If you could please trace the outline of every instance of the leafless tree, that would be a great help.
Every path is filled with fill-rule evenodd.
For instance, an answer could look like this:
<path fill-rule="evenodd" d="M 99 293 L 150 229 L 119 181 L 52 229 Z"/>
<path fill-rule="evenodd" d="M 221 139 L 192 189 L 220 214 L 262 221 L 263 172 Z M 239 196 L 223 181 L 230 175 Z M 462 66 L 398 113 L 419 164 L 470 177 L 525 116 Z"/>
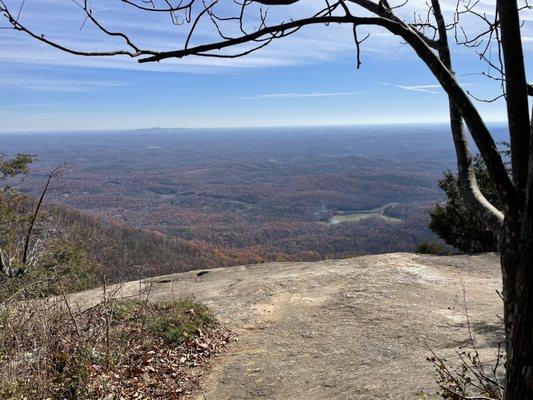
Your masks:
<path fill-rule="evenodd" d="M 24 241 L 24 245 L 22 257 L 22 263 L 25 264 L 27 263 L 29 254 L 30 247 L 30 243 L 35 224 L 41 208 L 43 201 L 50 186 L 51 181 L 62 172 L 63 166 L 58 166 L 52 170 L 49 174 L 45 185 L 37 203 L 34 211 L 32 215 L 28 229 Z"/>
<path fill-rule="evenodd" d="M 62 173 L 64 169 L 64 165 L 60 165 L 52 170 L 48 175 L 46 182 L 33 210 L 28 220 L 28 225 L 24 237 L 11 250 L 5 249 L 0 246 L 0 271 L 10 277 L 14 276 L 21 271 L 20 266 L 34 267 L 46 254 L 50 228 L 42 226 L 41 231 L 34 239 L 34 232 L 37 225 L 37 221 L 40 215 L 43 202 L 50 187 L 52 180 Z"/>
<path fill-rule="evenodd" d="M 175 50 L 145 48 L 132 35 L 106 27 L 88 0 L 74 0 L 82 14 L 83 24 L 90 23 L 106 36 L 123 41 L 124 47 L 116 50 L 92 51 L 75 48 L 46 36 L 46 32 L 37 32 L 25 24 L 21 16 L 25 0 L 0 0 L 0 9 L 8 28 L 22 32 L 43 43 L 72 54 L 84 56 L 128 56 L 144 63 L 194 56 L 224 58 L 241 57 L 260 50 L 274 41 L 296 33 L 304 27 L 314 25 L 330 26 L 338 24 L 352 26 L 357 68 L 361 65 L 361 46 L 368 36 L 360 37 L 360 27 L 380 27 L 397 36 L 410 47 L 436 78 L 449 97 L 451 129 L 455 145 L 459 175 L 463 194 L 472 210 L 500 239 L 507 357 L 505 391 L 505 400 L 533 400 L 533 149 L 531 120 L 529 112 L 528 93 L 533 91 L 526 79 L 521 31 L 520 11 L 529 9 L 528 3 L 520 4 L 515 0 L 495 0 L 493 13 L 479 11 L 479 0 L 459 0 L 452 20 L 446 20 L 438 0 L 433 0 L 416 12 L 413 19 L 401 18 L 398 11 L 406 4 L 393 5 L 387 0 L 324 0 L 313 13 L 301 16 L 301 9 L 296 9 L 296 15 L 288 21 L 271 22 L 268 12 L 274 8 L 285 7 L 289 13 L 300 0 L 114 0 L 118 3 L 144 13 L 168 13 L 172 22 L 184 30 L 183 36 L 176 40 Z M 467 91 L 463 89 L 455 78 L 452 66 L 449 38 L 464 46 L 471 47 L 488 66 L 485 76 L 500 83 L 502 92 L 489 102 L 501 97 L 506 102 L 511 150 L 511 175 L 507 171 L 494 139 Z M 504 208 L 499 210 L 489 203 L 479 190 L 472 167 L 472 159 L 463 122 L 484 160 Z M 218 39 L 197 44 L 197 27 L 209 23 Z M 472 35 L 461 21 L 469 17 L 469 24 L 478 28 Z"/>

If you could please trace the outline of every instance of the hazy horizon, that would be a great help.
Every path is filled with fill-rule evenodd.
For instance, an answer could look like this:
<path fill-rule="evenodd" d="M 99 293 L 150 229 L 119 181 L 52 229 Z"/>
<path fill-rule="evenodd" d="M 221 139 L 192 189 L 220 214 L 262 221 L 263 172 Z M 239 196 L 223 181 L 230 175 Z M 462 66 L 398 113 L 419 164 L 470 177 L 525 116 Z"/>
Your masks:
<path fill-rule="evenodd" d="M 199 131 L 204 130 L 210 131 L 239 130 L 292 129 L 304 129 L 309 128 L 313 129 L 324 128 L 342 129 L 371 127 L 369 128 L 386 127 L 423 126 L 440 126 L 449 124 L 449 121 L 419 122 L 414 121 L 412 122 L 389 122 L 338 124 L 325 124 L 307 125 L 303 124 L 287 125 L 274 125 L 226 126 L 181 126 L 165 127 L 159 126 L 128 128 L 111 128 L 89 129 L 52 129 L 8 130 L 4 130 L 0 129 L 0 134 L 26 134 L 65 133 L 113 133 L 136 132 L 162 130 L 160 131 L 183 130 Z M 488 127 L 499 127 L 507 122 L 503 120 L 487 121 Z"/>

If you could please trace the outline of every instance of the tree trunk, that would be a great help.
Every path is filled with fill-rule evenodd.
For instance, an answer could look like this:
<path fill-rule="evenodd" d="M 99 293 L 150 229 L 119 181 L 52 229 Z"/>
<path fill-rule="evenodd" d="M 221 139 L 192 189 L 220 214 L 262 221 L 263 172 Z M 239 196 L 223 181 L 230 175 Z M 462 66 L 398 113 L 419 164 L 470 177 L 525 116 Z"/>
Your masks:
<path fill-rule="evenodd" d="M 510 337 L 508 336 L 505 393 L 504 400 L 533 400 L 533 320 L 532 316 L 533 304 L 533 294 L 531 290 L 533 283 L 533 274 L 529 271 L 522 277 L 518 277 L 517 282 L 521 288 L 517 293 L 516 301 L 510 312 L 506 313 L 506 316 L 512 319 Z M 527 271 L 531 268 L 521 268 Z M 527 267 L 523 265 L 520 267 Z"/>
<path fill-rule="evenodd" d="M 518 218 L 514 219 L 508 215 L 505 222 L 501 245 L 501 257 L 504 304 L 504 316 L 506 335 L 506 349 L 507 355 L 505 389 L 504 400 L 533 400 L 533 290 L 533 273 L 531 251 L 532 246 L 528 246 L 527 236 L 518 223 Z"/>
<path fill-rule="evenodd" d="M 503 287 L 510 295 L 503 295 L 506 300 L 505 309 L 505 318 L 507 341 L 506 388 L 504 400 L 533 400 L 533 156 L 533 141 L 530 141 L 528 175 L 528 180 L 521 229 L 519 229 L 520 224 L 506 224 L 504 231 L 507 240 L 501 242 Z M 533 139 L 533 121 L 531 121 L 530 135 Z M 521 246 L 511 246 L 517 242 L 521 242 Z M 517 215 L 516 220 L 520 219 Z"/>
<path fill-rule="evenodd" d="M 504 70 L 505 74 L 506 101 L 508 120 L 508 124 L 511 146 L 511 156 L 513 179 L 521 200 L 525 199 L 526 186 L 528 182 L 528 166 L 530 139 L 529 130 L 530 124 L 526 76 L 522 44 L 519 8 L 516 0 L 497 0 L 497 8 L 501 30 L 501 48 L 503 55 Z"/>

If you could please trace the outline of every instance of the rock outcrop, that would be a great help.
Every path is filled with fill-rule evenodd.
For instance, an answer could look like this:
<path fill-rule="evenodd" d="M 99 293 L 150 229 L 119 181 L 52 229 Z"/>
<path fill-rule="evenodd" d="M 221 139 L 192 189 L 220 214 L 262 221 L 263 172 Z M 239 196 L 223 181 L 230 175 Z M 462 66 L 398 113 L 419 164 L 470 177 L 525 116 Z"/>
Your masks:
<path fill-rule="evenodd" d="M 490 356 L 502 335 L 501 323 L 502 303 L 496 291 L 500 289 L 500 272 L 497 254 L 470 256 L 432 256 L 403 253 L 388 254 L 318 262 L 272 263 L 210 270 L 206 275 L 193 272 L 160 277 L 142 283 L 130 282 L 120 288 L 120 295 L 134 294 L 141 289 L 150 291 L 152 300 L 165 300 L 181 296 L 193 296 L 202 301 L 218 315 L 219 319 L 237 333 L 239 339 L 207 374 L 198 399 L 216 400 L 231 399 L 366 399 L 418 399 L 424 391 L 430 399 L 437 389 L 432 365 L 425 360 L 429 353 L 426 344 L 439 354 L 448 355 L 454 363 L 454 348 L 469 345 L 465 300 L 471 331 L 478 347 Z M 82 306 L 99 299 L 99 290 L 73 295 L 73 300 Z"/>

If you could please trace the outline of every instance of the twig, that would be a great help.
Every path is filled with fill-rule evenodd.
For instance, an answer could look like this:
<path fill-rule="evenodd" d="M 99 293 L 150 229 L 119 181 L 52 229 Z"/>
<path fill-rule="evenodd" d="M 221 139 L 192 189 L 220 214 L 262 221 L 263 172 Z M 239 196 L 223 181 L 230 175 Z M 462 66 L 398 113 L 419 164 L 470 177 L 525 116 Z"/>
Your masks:
<path fill-rule="evenodd" d="M 66 307 L 68 312 L 76 331 L 77 336 L 80 336 L 80 333 L 78 325 L 76 320 L 74 316 L 67 298 L 64 290 L 63 289 L 61 294 Z"/>

